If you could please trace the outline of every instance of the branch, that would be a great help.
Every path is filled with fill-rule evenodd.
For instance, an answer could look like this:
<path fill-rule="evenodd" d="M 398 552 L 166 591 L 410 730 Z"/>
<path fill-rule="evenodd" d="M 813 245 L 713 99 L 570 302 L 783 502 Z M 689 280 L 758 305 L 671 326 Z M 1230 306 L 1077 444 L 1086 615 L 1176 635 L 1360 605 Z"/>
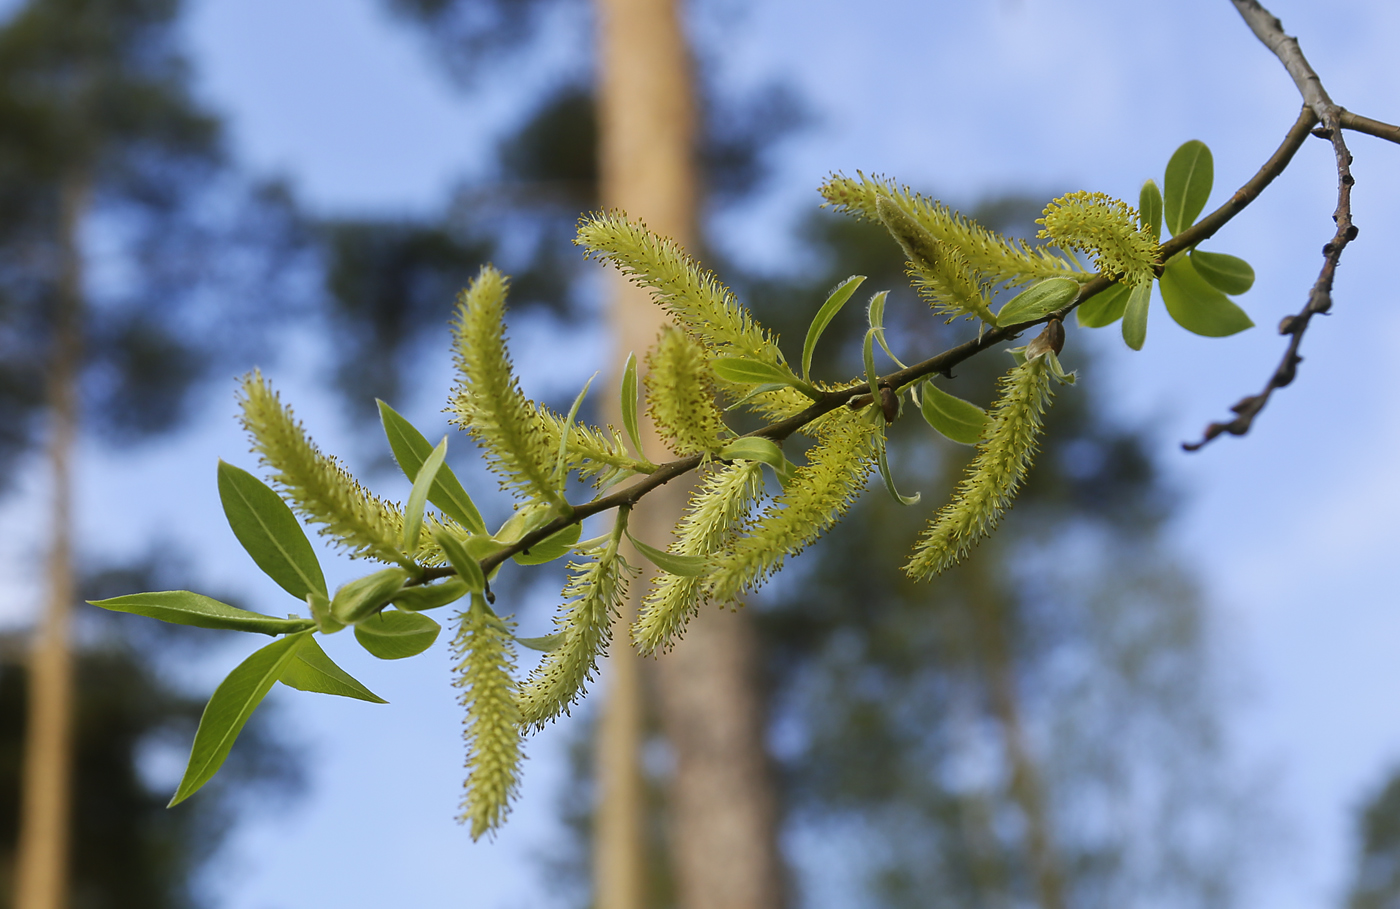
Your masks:
<path fill-rule="evenodd" d="M 1342 109 L 1340 115 L 1340 124 L 1343 128 L 1365 133 L 1400 145 L 1400 127 L 1379 121 Z"/>
<path fill-rule="evenodd" d="M 1290 339 L 1282 358 L 1260 393 L 1244 397 L 1230 408 L 1237 415 L 1229 421 L 1209 423 L 1200 441 L 1182 444 L 1186 451 L 1196 451 L 1224 432 L 1238 436 L 1246 434 L 1275 391 L 1290 384 L 1302 359 L 1298 352 L 1304 334 L 1313 315 L 1328 313 L 1332 305 L 1331 290 L 1342 250 L 1358 234 L 1351 217 L 1351 188 L 1355 181 L 1349 169 L 1353 159 L 1343 139 L 1343 110 L 1332 102 L 1317 75 L 1306 61 L 1296 40 L 1283 32 L 1281 23 L 1255 0 L 1231 0 L 1258 38 L 1276 54 L 1292 77 L 1308 108 L 1322 122 L 1313 135 L 1330 140 L 1333 147 L 1338 176 L 1338 201 L 1332 217 L 1336 225 L 1333 238 L 1323 246 L 1324 264 L 1301 312 L 1281 320 L 1279 331 Z M 1385 128 L 1386 124 L 1352 115 L 1354 121 Z"/>

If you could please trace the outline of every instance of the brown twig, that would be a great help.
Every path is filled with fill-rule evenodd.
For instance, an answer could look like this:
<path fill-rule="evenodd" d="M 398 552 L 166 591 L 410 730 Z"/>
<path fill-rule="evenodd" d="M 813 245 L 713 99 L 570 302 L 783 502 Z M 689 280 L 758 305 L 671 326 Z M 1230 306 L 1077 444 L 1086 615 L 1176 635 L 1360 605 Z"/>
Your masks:
<path fill-rule="evenodd" d="M 1185 450 L 1196 451 L 1221 434 L 1245 435 L 1276 389 L 1290 385 L 1302 360 L 1298 352 L 1304 334 L 1313 315 L 1328 313 L 1332 305 L 1331 292 L 1342 249 L 1358 234 L 1351 217 L 1351 187 L 1355 183 L 1350 171 L 1352 158 L 1343 138 L 1345 111 L 1332 102 L 1320 80 L 1303 55 L 1296 39 L 1283 33 L 1282 23 L 1255 0 L 1231 0 L 1255 34 L 1282 62 L 1303 97 L 1306 106 L 1321 122 L 1313 134 L 1329 140 L 1333 146 L 1338 176 L 1338 201 L 1333 216 L 1336 227 L 1333 238 L 1323 246 L 1324 263 L 1303 310 L 1282 320 L 1278 330 L 1290 339 L 1282 358 L 1260 393 L 1244 397 L 1230 408 L 1236 415 L 1230 421 L 1209 423 L 1200 441 L 1182 444 Z M 1352 115 L 1353 122 L 1361 121 L 1381 127 L 1387 125 Z"/>
<path fill-rule="evenodd" d="M 1395 143 L 1400 144 L 1400 127 L 1379 121 L 1342 109 L 1340 113 L 1340 123 L 1343 128 L 1367 134 Z"/>

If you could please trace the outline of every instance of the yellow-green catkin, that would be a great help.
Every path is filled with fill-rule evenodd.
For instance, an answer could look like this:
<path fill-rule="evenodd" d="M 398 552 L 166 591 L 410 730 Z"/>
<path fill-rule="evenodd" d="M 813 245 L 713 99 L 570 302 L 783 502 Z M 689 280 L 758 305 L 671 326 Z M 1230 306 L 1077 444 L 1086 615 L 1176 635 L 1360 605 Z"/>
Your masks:
<path fill-rule="evenodd" d="M 1139 227 L 1138 212 L 1126 203 L 1105 194 L 1079 191 L 1052 200 L 1037 223 L 1044 225 L 1038 236 L 1048 238 L 1061 248 L 1081 250 L 1093 256 L 1095 267 L 1107 274 L 1120 277 L 1121 282 L 1132 287 L 1152 280 L 1154 266 L 1159 253 L 1159 245 L 1148 232 Z"/>
<path fill-rule="evenodd" d="M 1042 426 L 1042 415 L 1051 395 L 1047 356 L 1040 356 L 1015 367 L 999 381 L 1002 395 L 990 413 L 975 456 L 951 501 L 935 515 L 915 546 L 915 550 L 904 570 L 914 579 L 927 579 L 959 562 L 995 526 L 1014 498 L 1033 460 Z"/>
<path fill-rule="evenodd" d="M 639 286 L 650 289 L 654 301 L 665 309 L 683 329 L 701 342 L 712 357 L 742 357 L 778 366 L 786 363 L 774 337 L 755 322 L 750 313 L 711 272 L 701 267 L 674 241 L 655 234 L 639 222 L 628 221 L 621 213 L 592 214 L 580 220 L 575 242 L 585 248 L 587 256 L 607 260 Z M 794 389 L 786 387 L 757 396 L 747 406 L 771 419 L 781 419 L 803 410 L 811 401 Z M 737 400 L 752 390 L 751 386 L 734 385 L 720 380 L 718 385 Z"/>
<path fill-rule="evenodd" d="M 655 347 L 648 356 L 648 372 L 644 380 L 648 411 L 658 431 L 668 442 L 674 453 L 684 455 L 700 452 L 713 453 L 721 446 L 726 427 L 715 400 L 713 375 L 702 347 L 688 334 L 671 326 L 665 326 Z"/>
<path fill-rule="evenodd" d="M 797 554 L 836 522 L 863 490 L 874 462 L 878 430 L 855 413 L 844 411 L 824 423 L 815 445 L 807 452 L 807 463 L 796 470 L 794 478 L 758 520 L 748 535 L 738 538 L 717 560 L 717 568 L 707 579 L 707 592 L 715 602 L 732 602 L 781 568 L 788 556 Z"/>
<path fill-rule="evenodd" d="M 560 497 L 553 475 L 558 445 L 552 448 L 539 411 L 519 388 L 506 347 L 504 320 L 507 279 L 492 267 L 486 265 L 459 297 L 453 326 L 455 357 L 460 379 L 449 404 L 453 422 L 472 433 L 481 445 L 488 465 L 501 477 L 502 485 L 530 499 L 554 502 Z"/>
<path fill-rule="evenodd" d="M 476 594 L 468 611 L 460 617 L 459 631 L 453 646 L 459 659 L 456 685 L 463 690 L 461 702 L 467 711 L 463 727 L 467 748 L 465 793 L 459 820 L 469 826 L 473 840 L 501 826 L 517 793 L 522 755 L 520 727 L 513 670 L 511 630 L 508 624 L 489 610 L 482 595 Z"/>
<path fill-rule="evenodd" d="M 562 592 L 567 604 L 556 619 L 556 630 L 562 637 L 557 646 L 547 654 L 521 686 L 518 699 L 520 722 L 524 728 L 537 728 L 567 712 L 571 704 L 583 695 L 586 683 L 592 680 L 597 661 L 610 643 L 612 622 L 627 594 L 629 580 L 637 572 L 619 555 L 618 546 L 624 522 L 602 544 L 578 552 L 585 561 L 570 561 L 569 578 Z"/>
<path fill-rule="evenodd" d="M 1005 283 L 1014 286 L 1049 277 L 1070 277 L 1083 280 L 1090 277 L 1061 257 L 1029 246 L 1020 240 L 1012 241 L 966 218 L 939 202 L 915 193 L 891 180 L 870 178 L 857 171 L 856 179 L 834 173 L 820 189 L 827 204 L 849 214 L 879 222 L 878 202 L 882 198 L 889 199 L 918 222 L 940 245 L 955 248 L 982 281 L 993 285 Z"/>
<path fill-rule="evenodd" d="M 335 458 L 322 454 L 293 414 L 256 370 L 242 378 L 240 391 L 241 421 L 263 463 L 272 470 L 272 480 L 292 506 L 311 522 L 323 525 L 322 533 L 335 539 L 358 557 L 371 557 L 387 562 L 401 561 L 402 514 L 395 506 L 369 493 Z"/>
<path fill-rule="evenodd" d="M 581 478 L 594 477 L 597 482 L 617 471 L 648 471 L 652 465 L 628 455 L 626 445 L 621 434 L 610 425 L 606 430 L 576 422 L 570 426 L 565 465 L 567 470 L 576 470 Z M 565 416 L 540 405 L 537 410 L 549 449 L 557 453 L 559 438 L 566 420 Z"/>
<path fill-rule="evenodd" d="M 920 294 L 926 298 L 937 312 L 947 315 L 951 319 L 961 315 L 979 318 L 995 325 L 995 317 L 990 310 L 985 290 L 979 283 L 964 256 L 955 247 L 940 244 L 929 231 L 891 199 L 883 196 L 877 200 L 877 215 L 901 247 L 908 263 L 908 272 Z"/>
<path fill-rule="evenodd" d="M 762 493 L 762 465 L 757 462 L 736 462 L 707 472 L 691 499 L 686 512 L 676 529 L 676 538 L 669 547 L 669 552 L 686 556 L 710 556 L 719 552 L 744 529 L 750 512 Z M 658 572 L 651 589 L 644 598 L 632 630 L 633 643 L 643 655 L 669 649 L 698 609 L 704 593 L 705 579 L 701 577 L 685 577 Z"/>

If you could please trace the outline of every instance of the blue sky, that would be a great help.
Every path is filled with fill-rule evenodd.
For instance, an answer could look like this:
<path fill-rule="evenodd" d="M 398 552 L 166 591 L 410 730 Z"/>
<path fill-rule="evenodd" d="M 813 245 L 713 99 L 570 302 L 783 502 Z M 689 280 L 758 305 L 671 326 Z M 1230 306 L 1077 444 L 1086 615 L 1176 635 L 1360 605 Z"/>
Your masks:
<path fill-rule="evenodd" d="M 1123 419 L 1155 427 L 1162 464 L 1187 497 L 1172 538 L 1211 591 L 1218 656 L 1233 684 L 1236 745 L 1263 769 L 1288 830 L 1282 862 L 1257 882 L 1248 902 L 1285 909 L 1334 903 L 1346 877 L 1353 809 L 1399 757 L 1400 617 L 1392 580 L 1400 500 L 1400 410 L 1390 366 L 1400 328 L 1389 267 L 1400 197 L 1396 147 L 1354 136 L 1358 238 L 1343 258 L 1333 316 L 1313 322 L 1297 383 L 1278 394 L 1247 439 L 1224 439 L 1192 456 L 1176 447 L 1264 381 L 1284 346 L 1271 327 L 1303 303 L 1330 235 L 1335 183 L 1329 146 L 1314 140 L 1258 203 L 1206 246 L 1248 258 L 1260 280 L 1240 301 L 1261 327 L 1222 341 L 1188 336 L 1155 303 L 1145 351 L 1130 356 L 1112 329 L 1069 336 L 1108 353 L 1084 381 L 1110 385 Z M 732 85 L 782 78 L 795 86 L 817 115 L 813 127 L 783 144 L 771 197 L 723 224 L 735 250 L 782 268 L 784 226 L 830 170 L 886 173 L 964 205 L 1008 187 L 1049 195 L 1080 187 L 1134 199 L 1143 179 L 1160 176 L 1171 150 L 1190 137 L 1205 140 L 1216 154 L 1216 205 L 1275 149 L 1300 107 L 1292 82 L 1224 0 L 1143 3 L 1108 0 L 1006 0 L 988 3 L 773 1 L 748 5 L 722 0 L 694 24 Z M 535 907 L 549 888 L 530 856 L 549 847 L 560 735 L 550 732 L 533 749 L 521 808 L 495 844 L 475 845 L 451 819 L 461 778 L 459 724 L 445 653 L 402 664 L 371 664 L 330 639 L 332 654 L 394 704 L 379 709 L 329 698 L 277 698 L 314 766 L 310 796 L 283 816 L 263 815 L 239 831 L 229 859 L 212 881 L 230 909 L 271 909 L 301 905 Z M 197 0 L 189 27 L 202 94 L 230 119 L 235 152 L 257 172 L 284 175 L 320 213 L 426 213 L 471 168 L 514 106 L 549 70 L 510 73 L 467 99 L 453 91 L 416 35 L 393 24 L 371 0 Z M 232 418 L 232 396 L 219 390 L 195 430 L 174 444 L 116 457 L 86 450 L 80 523 L 91 551 L 114 554 L 149 530 L 200 554 L 203 574 L 277 610 L 275 587 L 252 577 L 224 526 L 213 487 L 213 464 L 219 455 L 252 466 Z M 1400 6 L 1385 0 L 1275 0 L 1270 5 L 1299 40 L 1338 103 L 1384 120 L 1400 121 Z M 327 449 L 353 449 L 340 414 L 317 388 L 315 339 L 301 339 L 273 376 Z M 421 399 L 404 403 L 410 417 L 433 426 L 447 380 L 446 346 Z M 43 490 L 36 480 L 0 517 L 9 540 Z M 524 373 L 551 353 L 526 337 L 518 358 Z M 578 380 L 607 360 L 601 348 L 578 357 Z M 32 581 L 8 583 L 15 602 L 33 593 Z M 11 565 L 34 554 L 9 550 L 2 558 Z M 115 515 L 132 531 L 113 539 Z M 227 666 L 208 667 L 208 686 Z"/>

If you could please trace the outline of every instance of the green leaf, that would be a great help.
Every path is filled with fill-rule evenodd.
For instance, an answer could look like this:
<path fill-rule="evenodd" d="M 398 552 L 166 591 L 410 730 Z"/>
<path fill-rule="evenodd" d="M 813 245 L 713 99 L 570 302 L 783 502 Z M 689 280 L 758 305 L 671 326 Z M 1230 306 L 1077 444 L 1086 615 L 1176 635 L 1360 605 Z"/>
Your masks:
<path fill-rule="evenodd" d="M 314 627 L 315 623 L 307 619 L 280 619 L 241 609 L 189 591 L 176 590 L 133 594 L 95 601 L 87 601 L 92 605 L 108 610 L 139 615 L 174 624 L 275 635 L 291 633 Z"/>
<path fill-rule="evenodd" d="M 623 424 L 638 457 L 644 457 L 640 436 L 638 417 L 638 392 L 637 361 L 634 353 L 629 353 L 623 372 L 620 393 L 621 412 Z"/>
<path fill-rule="evenodd" d="M 1235 303 L 1200 276 L 1189 258 L 1178 258 L 1166 266 L 1160 281 L 1161 293 L 1168 311 L 1176 322 L 1191 332 L 1208 337 L 1224 337 L 1252 327 L 1254 323 Z"/>
<path fill-rule="evenodd" d="M 889 494 L 899 503 L 906 506 L 916 504 L 921 498 L 921 493 L 916 493 L 911 496 L 903 496 L 897 489 L 888 465 L 884 433 L 882 432 L 878 435 L 877 448 L 877 457 L 879 469 Z"/>
<path fill-rule="evenodd" d="M 282 683 L 299 690 L 352 698 L 383 704 L 388 702 L 372 692 L 337 665 L 312 637 L 306 639 L 297 652 L 295 658 L 285 665 L 279 678 Z"/>
<path fill-rule="evenodd" d="M 1190 140 L 1176 150 L 1168 163 L 1164 183 L 1164 214 L 1167 227 L 1174 237 L 1191 226 L 1204 208 L 1213 186 L 1213 160 L 1209 148 L 1200 140 Z"/>
<path fill-rule="evenodd" d="M 331 605 L 332 617 L 345 624 L 354 624 L 388 605 L 407 580 L 408 572 L 401 568 L 387 568 L 347 583 L 336 592 Z"/>
<path fill-rule="evenodd" d="M 1122 328 L 1123 337 L 1128 346 L 1134 350 L 1141 350 L 1145 340 L 1151 294 L 1152 282 L 1147 281 L 1130 289 L 1124 312 Z"/>
<path fill-rule="evenodd" d="M 726 357 L 713 360 L 711 365 L 716 375 L 723 380 L 738 384 L 763 384 L 768 383 L 794 387 L 808 396 L 815 399 L 821 396 L 812 386 L 793 375 L 786 367 L 778 366 L 747 358 L 737 357 Z"/>
<path fill-rule="evenodd" d="M 1144 183 L 1140 192 L 1139 207 L 1139 224 L 1141 228 L 1151 235 L 1154 241 L 1160 242 L 1164 204 L 1161 192 L 1154 181 L 1150 179 Z"/>
<path fill-rule="evenodd" d="M 424 463 L 433 450 L 432 444 L 410 423 L 380 399 L 378 405 L 384 430 L 396 460 L 407 477 L 412 480 L 416 478 Z M 471 532 L 483 534 L 487 532 L 481 515 L 450 467 L 444 464 L 438 473 L 428 496 L 430 502 Z"/>
<path fill-rule="evenodd" d="M 465 543 L 454 534 L 444 529 L 434 533 L 433 537 L 460 578 L 467 586 L 468 591 L 472 593 L 480 593 L 485 589 L 486 578 L 478 559 L 470 553 Z M 481 536 L 474 539 L 489 539 Z"/>
<path fill-rule="evenodd" d="M 307 601 L 309 608 L 318 630 L 323 634 L 333 634 L 344 629 L 346 625 L 333 617 L 330 610 L 331 604 L 328 597 L 318 594 L 308 595 Z"/>
<path fill-rule="evenodd" d="M 421 530 L 423 516 L 429 492 L 443 464 L 446 455 L 448 438 L 444 436 L 442 440 L 432 451 L 419 469 L 416 477 L 404 512 L 403 535 L 403 548 L 405 553 L 410 554 L 416 549 Z"/>
<path fill-rule="evenodd" d="M 1121 318 L 1128 301 L 1131 288 L 1124 284 L 1114 284 L 1107 289 L 1090 298 L 1076 309 L 1076 316 L 1079 326 L 1087 328 L 1106 327 Z"/>
<path fill-rule="evenodd" d="M 860 275 L 853 275 L 842 282 L 835 287 L 817 313 L 809 327 L 804 343 L 801 363 L 803 379 L 810 381 L 810 368 L 815 348 L 821 335 L 866 278 Z"/>
<path fill-rule="evenodd" d="M 431 618 L 416 612 L 403 612 L 395 610 L 386 610 L 355 625 L 355 635 L 360 644 L 372 655 L 385 660 L 402 659 L 418 655 L 432 646 L 441 630 L 441 626 Z"/>
<path fill-rule="evenodd" d="M 776 471 L 783 471 L 786 460 L 780 447 L 772 440 L 759 436 L 746 436 L 729 441 L 718 453 L 717 457 L 722 460 L 755 460 L 769 465 Z"/>
<path fill-rule="evenodd" d="M 929 381 L 924 383 L 921 390 L 921 412 L 931 427 L 950 440 L 967 445 L 975 445 L 980 438 L 987 419 L 986 411 L 976 405 L 947 393 Z"/>
<path fill-rule="evenodd" d="M 1245 260 L 1230 255 L 1194 250 L 1188 256 L 1201 277 L 1218 290 L 1231 295 L 1243 294 L 1252 288 L 1255 278 L 1255 272 Z"/>
<path fill-rule="evenodd" d="M 516 642 L 527 648 L 541 652 L 551 652 L 557 649 L 564 641 L 564 632 L 556 632 L 548 635 L 533 637 L 515 637 Z"/>
<path fill-rule="evenodd" d="M 559 447 L 557 457 L 556 465 L 553 475 L 561 490 L 565 486 L 566 476 L 565 465 L 567 461 L 568 441 L 579 410 L 593 380 L 597 375 L 596 371 L 587 381 L 575 399 L 561 427 Z"/>
<path fill-rule="evenodd" d="M 1018 294 L 1004 305 L 996 316 L 996 323 L 998 327 L 1023 323 L 1041 318 L 1063 307 L 1073 300 L 1079 290 L 1080 284 L 1071 278 L 1050 278 L 1037 282 Z"/>
<path fill-rule="evenodd" d="M 285 637 L 265 646 L 248 657 L 225 678 L 215 690 L 202 715 L 185 773 L 169 806 L 179 804 L 199 789 L 215 775 L 229 753 L 237 736 L 255 709 L 314 632 L 306 630 Z"/>
<path fill-rule="evenodd" d="M 397 593 L 392 602 L 396 608 L 408 611 L 423 611 L 438 608 L 451 604 L 471 592 L 467 583 L 460 577 L 448 579 L 440 583 L 428 585 L 407 586 Z"/>
<path fill-rule="evenodd" d="M 713 561 L 702 556 L 677 554 L 655 548 L 637 539 L 628 532 L 627 536 L 639 553 L 650 561 L 656 566 L 669 574 L 681 577 L 700 577 L 708 574 L 713 565 Z"/>
<path fill-rule="evenodd" d="M 581 533 L 581 524 L 574 523 L 535 544 L 525 551 L 517 553 L 511 558 L 519 565 L 535 565 L 547 563 L 561 557 L 571 550 L 579 540 Z"/>
<path fill-rule="evenodd" d="M 218 467 L 218 489 L 227 520 L 236 537 L 260 569 L 291 595 L 302 601 L 310 593 L 327 594 L 327 588 L 323 574 L 310 543 L 292 511 L 274 491 L 248 472 L 220 460 Z"/>

